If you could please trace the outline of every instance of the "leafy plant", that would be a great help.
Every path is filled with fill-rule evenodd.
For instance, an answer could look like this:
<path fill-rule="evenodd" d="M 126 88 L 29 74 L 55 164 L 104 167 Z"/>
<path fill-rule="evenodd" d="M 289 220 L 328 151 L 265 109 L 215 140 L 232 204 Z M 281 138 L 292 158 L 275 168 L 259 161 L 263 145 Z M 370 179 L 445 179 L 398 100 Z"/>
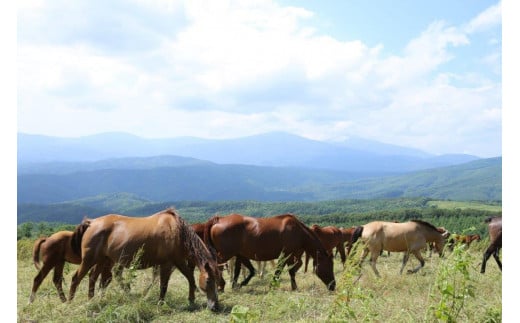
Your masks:
<path fill-rule="evenodd" d="M 276 266 L 275 271 L 271 278 L 270 283 L 270 289 L 272 290 L 279 289 L 280 287 L 280 277 L 282 273 L 283 272 L 287 271 L 295 265 L 289 266 L 291 267 L 285 268 L 285 266 L 286 262 L 290 255 L 286 256 L 285 256 L 283 250 L 276 261 Z"/>
<path fill-rule="evenodd" d="M 451 254 L 446 261 L 441 262 L 433 287 L 434 289 L 430 294 L 430 299 L 435 303 L 429 306 L 428 316 L 433 317 L 444 322 L 456 322 L 469 297 L 475 297 L 475 291 L 474 278 L 470 276 L 471 260 L 471 255 L 467 251 L 463 244 L 456 244 Z"/>
<path fill-rule="evenodd" d="M 257 321 L 258 319 L 258 315 L 252 312 L 249 307 L 240 305 L 235 305 L 232 309 L 230 315 L 230 322 L 239 323 L 243 323 Z"/>
<path fill-rule="evenodd" d="M 329 320 L 334 322 L 339 321 L 365 321 L 369 322 L 377 319 L 378 313 L 373 310 L 374 293 L 371 289 L 362 287 L 358 282 L 361 277 L 361 268 L 357 259 L 359 259 L 359 245 L 361 241 L 355 243 L 347 260 L 346 265 L 337 288 L 337 295 L 329 312 Z"/>

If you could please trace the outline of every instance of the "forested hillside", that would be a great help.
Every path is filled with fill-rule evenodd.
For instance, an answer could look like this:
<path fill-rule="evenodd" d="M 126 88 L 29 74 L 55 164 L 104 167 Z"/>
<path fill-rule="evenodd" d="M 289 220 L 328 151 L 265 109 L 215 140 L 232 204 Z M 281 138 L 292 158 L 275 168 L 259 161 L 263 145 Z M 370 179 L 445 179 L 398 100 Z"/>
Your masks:
<path fill-rule="evenodd" d="M 366 199 L 412 197 L 428 197 L 440 199 L 467 200 L 502 200 L 502 158 L 480 159 L 479 160 L 459 165 L 432 169 L 400 175 L 386 176 L 378 176 L 356 173 L 328 170 L 304 169 L 291 167 L 267 167 L 240 165 L 193 164 L 170 167 L 123 169 L 112 168 L 73 172 L 62 174 L 18 174 L 18 203 L 35 203 L 42 204 L 66 202 L 101 195 L 121 193 L 129 193 L 146 200 L 158 202 L 167 201 L 209 201 L 232 200 L 281 201 L 314 201 L 340 199 Z"/>

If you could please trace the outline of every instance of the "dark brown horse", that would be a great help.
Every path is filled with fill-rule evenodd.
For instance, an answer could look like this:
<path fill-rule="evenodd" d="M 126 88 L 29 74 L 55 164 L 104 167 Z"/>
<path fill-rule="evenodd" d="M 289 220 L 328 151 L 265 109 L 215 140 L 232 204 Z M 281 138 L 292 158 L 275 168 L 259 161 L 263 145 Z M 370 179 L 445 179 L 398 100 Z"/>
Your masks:
<path fill-rule="evenodd" d="M 322 227 L 314 223 L 310 228 L 318 237 L 329 254 L 332 255 L 335 247 L 336 251 L 340 253 L 341 263 L 344 265 L 346 258 L 344 246 L 344 238 L 342 233 L 340 229 L 334 226 L 328 226 Z M 307 272 L 309 256 L 306 252 L 305 254 L 305 261 L 304 272 Z"/>
<path fill-rule="evenodd" d="M 219 308 L 216 284 L 219 275 L 216 262 L 205 245 L 190 226 L 180 217 L 174 209 L 170 208 L 147 217 L 130 217 L 114 214 L 110 214 L 91 220 L 87 223 L 78 227 L 73 238 L 73 248 L 81 250 L 82 260 L 78 269 L 72 278 L 70 290 L 69 301 L 73 299 L 77 287 L 90 268 L 94 266 L 110 266 L 127 267 L 134 263 L 141 269 L 158 266 L 160 273 L 160 300 L 164 300 L 170 276 L 174 267 L 178 268 L 187 279 L 189 283 L 189 300 L 192 305 L 195 297 L 194 267 L 189 264 L 195 263 L 200 272 L 199 281 L 199 287 L 206 292 L 208 307 L 215 312 Z M 93 296 L 89 289 L 89 298 Z"/>
<path fill-rule="evenodd" d="M 486 219 L 484 223 L 488 223 L 488 228 L 490 239 L 490 244 L 483 255 L 483 259 L 481 269 L 481 273 L 485 273 L 486 262 L 492 254 L 500 270 L 502 271 L 502 264 L 499 257 L 499 252 L 502 247 L 502 219 L 501 215 L 496 217 L 491 217 Z"/>
<path fill-rule="evenodd" d="M 333 260 L 317 236 L 303 223 L 291 214 L 286 214 L 264 218 L 256 218 L 234 214 L 222 217 L 215 216 L 208 220 L 206 224 L 204 239 L 208 246 L 215 248 L 219 258 L 219 262 L 225 262 L 235 255 L 237 259 L 233 280 L 233 285 L 237 284 L 241 264 L 246 265 L 250 271 L 249 275 L 239 286 L 245 286 L 255 274 L 255 270 L 249 259 L 260 261 L 278 259 L 282 253 L 287 258 L 284 264 L 290 267 L 289 272 L 291 279 L 291 286 L 293 290 L 297 289 L 295 274 L 302 265 L 301 257 L 304 251 L 310 254 L 316 264 L 316 274 L 330 290 L 335 290 L 335 280 L 333 270 Z M 275 276 L 279 277 L 281 268 L 275 271 Z"/>
<path fill-rule="evenodd" d="M 58 292 L 60 298 L 64 303 L 66 300 L 62 287 L 64 263 L 80 264 L 81 260 L 81 255 L 74 252 L 71 246 L 72 231 L 59 231 L 48 237 L 42 237 L 36 240 L 33 247 L 33 262 L 38 272 L 34 279 L 29 302 L 32 303 L 36 297 L 36 293 L 41 284 L 50 271 L 54 268 L 53 282 Z M 112 276 L 111 272 L 109 268 L 105 268 L 102 273 L 102 285 L 107 285 Z M 40 259 L 43 264 L 40 268 Z"/>
<path fill-rule="evenodd" d="M 360 237 L 364 244 L 360 265 L 370 251 L 371 257 L 371 266 L 375 274 L 379 277 L 380 275 L 376 267 L 376 261 L 382 250 L 386 250 L 392 252 L 404 252 L 404 255 L 400 272 L 402 272 L 409 258 L 410 253 L 414 254 L 421 264 L 407 273 L 414 273 L 424 266 L 425 262 L 421 254 L 421 250 L 425 248 L 428 242 L 433 242 L 437 251 L 441 256 L 445 241 L 444 236 L 438 231 L 436 227 L 427 222 L 419 220 L 413 220 L 405 223 L 399 223 L 379 221 L 374 221 L 359 227 L 355 230 L 352 241 L 354 244 Z"/>

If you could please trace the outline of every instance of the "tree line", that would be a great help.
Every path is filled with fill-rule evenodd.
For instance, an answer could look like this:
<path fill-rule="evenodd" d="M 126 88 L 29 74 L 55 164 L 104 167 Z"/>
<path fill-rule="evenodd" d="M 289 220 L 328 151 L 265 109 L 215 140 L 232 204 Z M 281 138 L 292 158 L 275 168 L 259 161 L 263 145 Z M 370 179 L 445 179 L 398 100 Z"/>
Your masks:
<path fill-rule="evenodd" d="M 361 200 L 346 200 L 315 202 L 266 202 L 244 201 L 196 202 L 151 203 L 122 214 L 133 216 L 144 216 L 152 214 L 172 206 L 176 208 L 184 219 L 189 223 L 203 222 L 214 215 L 226 215 L 232 213 L 238 213 L 255 217 L 263 217 L 286 213 L 292 213 L 296 215 L 307 225 L 317 224 L 322 226 L 331 225 L 339 227 L 348 227 L 360 225 L 376 220 L 405 222 L 414 219 L 420 219 L 431 223 L 436 226 L 442 226 L 455 233 L 478 233 L 483 237 L 487 236 L 487 227 L 484 221 L 487 217 L 494 216 L 501 212 L 468 208 L 463 209 L 457 208 L 452 209 L 435 207 L 427 204 L 432 199 L 424 198 L 399 198 L 401 199 Z M 80 220 L 75 218 L 75 222 L 71 223 L 66 218 L 61 221 L 26 221 L 17 225 L 17 239 L 32 238 L 49 235 L 60 230 L 73 230 Z M 116 211 L 88 215 L 93 218 L 109 213 L 121 213 Z"/>

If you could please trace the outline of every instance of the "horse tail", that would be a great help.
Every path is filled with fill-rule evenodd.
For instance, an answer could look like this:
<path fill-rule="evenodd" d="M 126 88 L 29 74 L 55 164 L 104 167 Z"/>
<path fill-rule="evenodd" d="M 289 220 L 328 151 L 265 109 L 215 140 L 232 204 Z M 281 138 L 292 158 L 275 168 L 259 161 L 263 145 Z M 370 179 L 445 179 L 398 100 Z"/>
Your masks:
<path fill-rule="evenodd" d="M 350 245 L 353 245 L 361 236 L 363 232 L 364 227 L 362 226 L 358 226 L 354 231 L 351 238 Z"/>
<path fill-rule="evenodd" d="M 37 270 L 40 270 L 40 260 L 39 258 L 40 254 L 40 250 L 41 244 L 45 242 L 47 238 L 45 237 L 41 237 L 35 241 L 33 248 L 33 261 L 34 265 Z"/>
<path fill-rule="evenodd" d="M 85 232 L 89 227 L 91 223 L 91 220 L 85 218 L 75 229 L 72 236 L 70 241 L 72 250 L 75 254 L 81 257 L 81 246 L 82 238 Z"/>

